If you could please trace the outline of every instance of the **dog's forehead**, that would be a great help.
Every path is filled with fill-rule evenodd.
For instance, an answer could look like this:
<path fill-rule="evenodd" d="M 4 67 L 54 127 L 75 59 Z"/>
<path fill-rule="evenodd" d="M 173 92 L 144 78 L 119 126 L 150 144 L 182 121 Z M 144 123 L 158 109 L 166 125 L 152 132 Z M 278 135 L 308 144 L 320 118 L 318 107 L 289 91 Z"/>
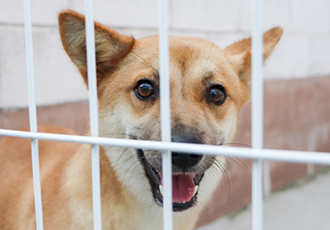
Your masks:
<path fill-rule="evenodd" d="M 204 39 L 193 37 L 188 37 L 170 36 L 169 39 L 170 61 L 170 68 L 172 71 L 179 72 L 182 77 L 195 78 L 204 78 L 210 76 L 214 72 L 227 72 L 229 66 L 227 62 L 228 58 L 225 54 L 222 49 L 212 42 Z M 155 69 L 159 70 L 159 37 L 156 35 L 152 35 L 138 40 L 138 49 L 135 51 L 138 55 L 140 59 L 143 58 L 142 62 L 147 62 L 152 65 Z"/>
<path fill-rule="evenodd" d="M 187 63 L 197 59 L 214 59 L 215 57 L 218 59 L 224 59 L 225 57 L 224 53 L 223 53 L 222 49 L 212 42 L 205 39 L 194 37 L 169 36 L 169 40 L 170 58 L 178 61 Z M 159 36 L 155 35 L 150 36 L 139 39 L 137 43 L 138 43 L 143 53 L 149 53 L 158 56 L 159 52 Z"/>

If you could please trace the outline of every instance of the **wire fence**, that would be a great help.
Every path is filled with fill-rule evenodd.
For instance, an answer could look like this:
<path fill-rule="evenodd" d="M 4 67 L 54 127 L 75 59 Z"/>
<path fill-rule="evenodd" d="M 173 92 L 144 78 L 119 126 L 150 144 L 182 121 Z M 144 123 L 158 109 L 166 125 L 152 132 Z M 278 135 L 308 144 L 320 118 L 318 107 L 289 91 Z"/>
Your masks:
<path fill-rule="evenodd" d="M 101 221 L 100 171 L 99 145 L 104 145 L 135 148 L 140 149 L 150 149 L 163 151 L 163 155 L 164 217 L 164 229 L 169 230 L 173 229 L 172 212 L 172 200 L 171 151 L 183 153 L 189 153 L 219 155 L 230 157 L 248 158 L 253 160 L 252 193 L 252 215 L 253 230 L 262 230 L 263 222 L 263 180 L 262 171 L 263 160 L 272 161 L 279 161 L 299 163 L 310 163 L 330 165 L 330 155 L 323 153 L 276 150 L 263 149 L 263 89 L 262 68 L 263 58 L 262 49 L 263 45 L 262 26 L 262 0 L 254 0 L 252 4 L 253 13 L 252 58 L 252 149 L 229 147 L 180 143 L 171 143 L 171 137 L 169 83 L 168 12 L 168 0 L 159 0 L 159 23 L 160 45 L 160 66 L 161 120 L 162 142 L 119 139 L 98 137 L 98 113 L 95 56 L 95 49 L 93 15 L 93 7 L 92 0 L 86 0 L 85 4 L 88 76 L 89 93 L 91 136 L 82 136 L 41 133 L 37 132 L 37 123 L 34 84 L 31 10 L 30 0 L 24 0 L 25 12 L 25 26 L 27 70 L 28 76 L 29 101 L 30 132 L 0 129 L 0 135 L 27 138 L 31 139 L 33 166 L 33 176 L 37 230 L 43 230 L 43 224 L 39 164 L 38 140 L 48 140 L 92 144 L 92 170 L 94 229 L 101 230 L 102 226 Z"/>

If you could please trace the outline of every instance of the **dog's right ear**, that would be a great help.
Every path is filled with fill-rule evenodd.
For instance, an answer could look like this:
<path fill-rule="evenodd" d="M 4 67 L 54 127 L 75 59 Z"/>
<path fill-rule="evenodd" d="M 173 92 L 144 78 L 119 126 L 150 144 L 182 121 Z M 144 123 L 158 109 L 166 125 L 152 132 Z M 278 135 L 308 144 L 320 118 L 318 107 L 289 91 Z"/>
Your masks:
<path fill-rule="evenodd" d="M 230 57 L 229 61 L 233 66 L 238 75 L 243 82 L 247 82 L 251 80 L 251 65 L 252 57 L 251 38 L 247 38 L 236 42 L 229 46 L 224 49 L 225 53 Z M 263 40 L 263 55 L 265 61 L 269 57 L 276 45 L 279 41 L 283 33 L 283 29 L 280 27 L 275 27 L 270 30 L 264 33 Z"/>
<path fill-rule="evenodd" d="M 95 48 L 96 56 L 97 78 L 97 82 L 101 81 L 105 73 L 115 68 L 119 61 L 123 59 L 132 49 L 134 45 L 134 38 L 122 35 L 111 29 L 96 22 L 95 23 Z M 73 62 L 78 68 L 83 77 L 84 81 L 88 86 L 87 73 L 86 42 L 85 27 L 85 17 L 77 12 L 70 10 L 64 10 L 58 16 L 60 36 L 65 50 Z"/>

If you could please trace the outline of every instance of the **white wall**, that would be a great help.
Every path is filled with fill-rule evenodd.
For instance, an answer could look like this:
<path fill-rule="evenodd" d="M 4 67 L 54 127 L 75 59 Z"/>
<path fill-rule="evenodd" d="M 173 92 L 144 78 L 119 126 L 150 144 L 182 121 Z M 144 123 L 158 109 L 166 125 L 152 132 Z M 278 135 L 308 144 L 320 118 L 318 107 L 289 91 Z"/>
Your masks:
<path fill-rule="evenodd" d="M 285 32 L 283 38 L 265 67 L 265 80 L 330 76 L 330 0 L 264 0 L 264 30 L 279 25 L 283 27 Z M 87 99 L 87 92 L 78 72 L 62 49 L 58 33 L 57 22 L 57 14 L 60 10 L 70 8 L 84 13 L 84 0 L 59 0 L 55 1 L 39 0 L 32 0 L 32 10 L 34 49 L 34 62 L 37 105 L 46 105 L 83 100 Z M 251 0 L 170 0 L 170 25 L 172 34 L 188 35 L 203 37 L 215 42 L 222 47 L 250 35 L 251 27 Z M 27 95 L 25 53 L 23 0 L 0 0 L 0 109 L 27 107 Z M 156 0 L 107 0 L 94 0 L 94 13 L 95 19 L 124 33 L 138 38 L 153 33 L 157 33 L 158 7 Z"/>

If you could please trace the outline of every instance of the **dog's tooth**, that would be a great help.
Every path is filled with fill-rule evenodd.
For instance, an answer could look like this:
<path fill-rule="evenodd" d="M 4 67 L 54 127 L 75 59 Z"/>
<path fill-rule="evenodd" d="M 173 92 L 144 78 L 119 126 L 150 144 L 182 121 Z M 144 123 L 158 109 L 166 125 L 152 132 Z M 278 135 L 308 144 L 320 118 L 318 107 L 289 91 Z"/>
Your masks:
<path fill-rule="evenodd" d="M 197 184 L 194 189 L 194 193 L 193 196 L 195 196 L 199 188 L 199 186 Z"/>
<path fill-rule="evenodd" d="M 159 189 L 162 196 L 163 196 L 163 186 L 161 185 L 159 185 Z"/>

